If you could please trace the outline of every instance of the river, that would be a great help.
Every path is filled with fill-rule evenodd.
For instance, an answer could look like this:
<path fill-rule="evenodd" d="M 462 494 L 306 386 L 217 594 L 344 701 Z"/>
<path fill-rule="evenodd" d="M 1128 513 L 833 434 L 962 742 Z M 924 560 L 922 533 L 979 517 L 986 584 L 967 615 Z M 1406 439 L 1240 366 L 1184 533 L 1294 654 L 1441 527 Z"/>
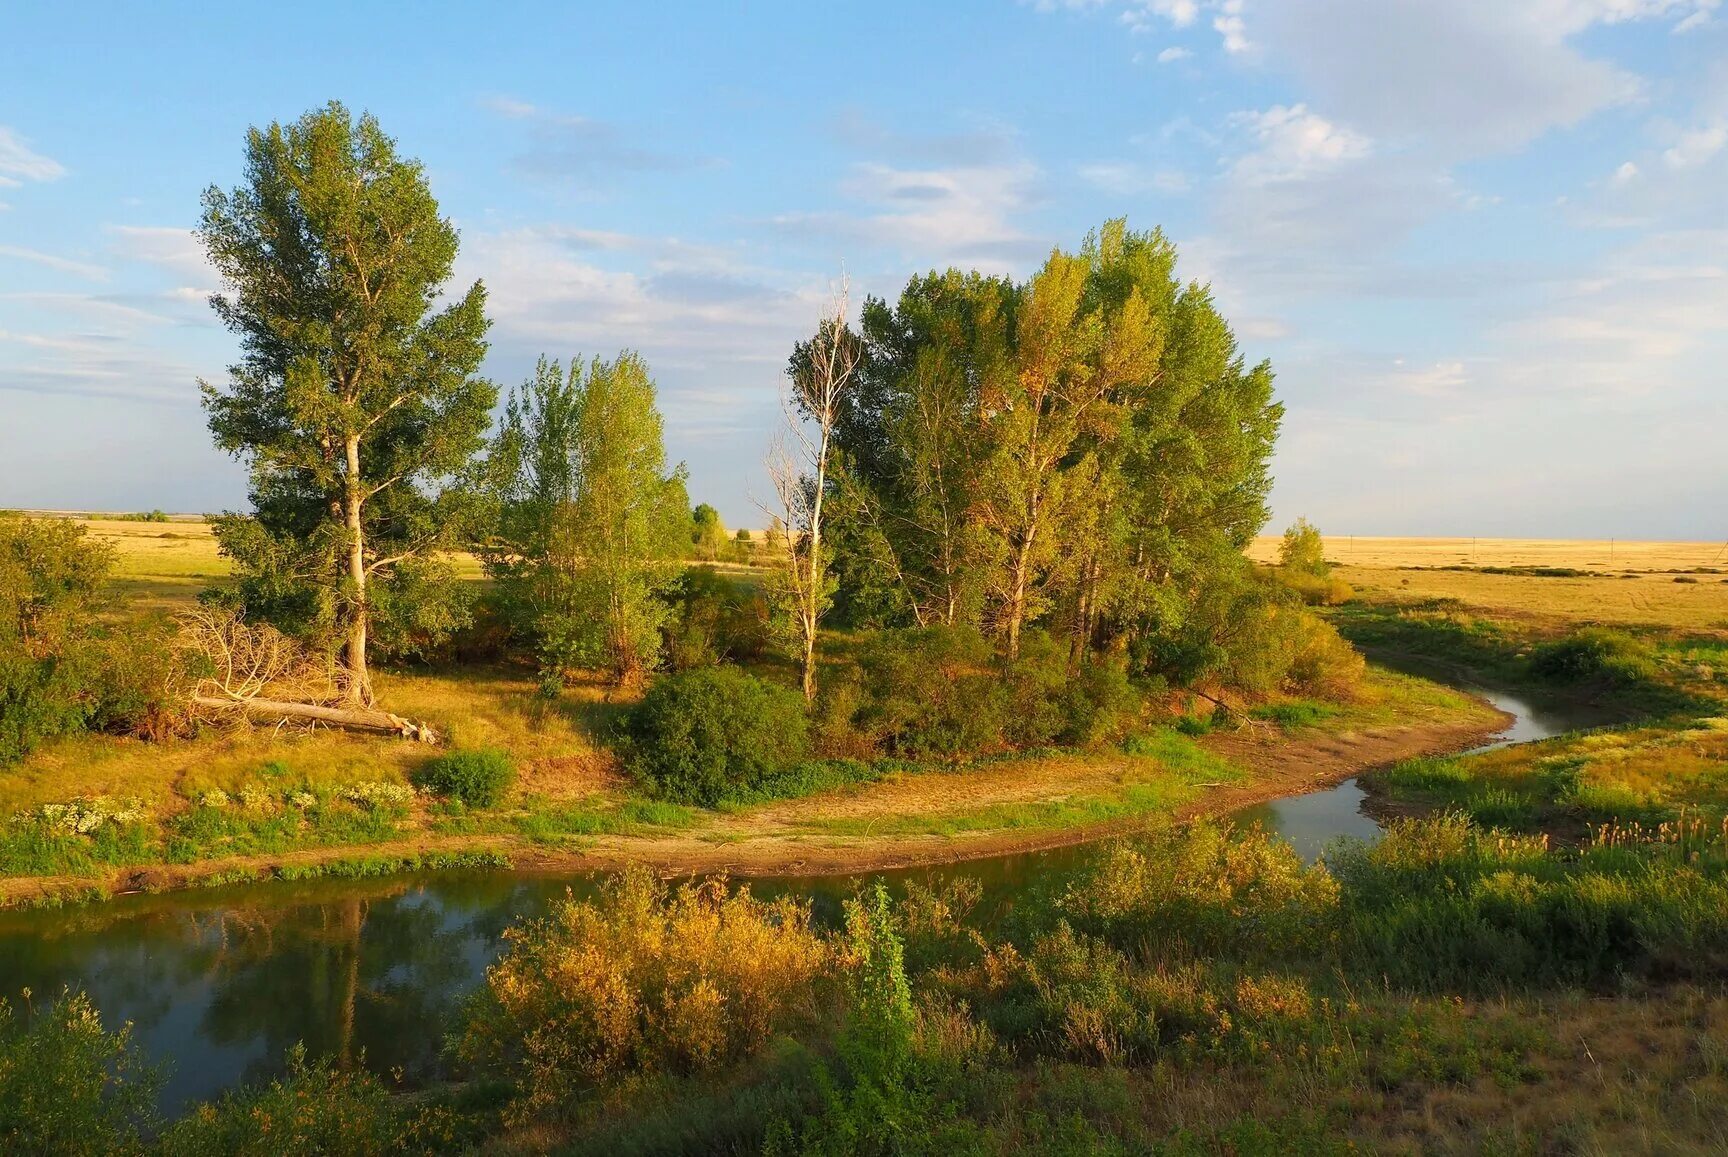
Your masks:
<path fill-rule="evenodd" d="M 405 1074 L 411 1081 L 437 1075 L 441 1042 L 499 950 L 503 931 L 518 918 L 540 913 L 568 888 L 579 895 L 592 893 L 597 878 L 458 870 L 375 880 L 259 884 L 117 898 L 89 907 L 0 914 L 0 992 L 14 998 L 27 987 L 33 1002 L 47 1002 L 67 986 L 85 989 L 111 1026 L 128 1021 L 147 1056 L 170 1063 L 161 1106 L 169 1114 L 245 1081 L 265 1080 L 279 1072 L 288 1046 L 304 1040 L 309 1053 Z M 1339 836 L 1372 839 L 1380 829 L 1360 808 L 1365 795 L 1353 778 L 1336 787 L 1245 809 L 1234 818 L 1276 830 L 1310 860 Z M 1040 878 L 1092 854 L 1083 846 L 890 874 L 901 879 L 963 874 L 981 878 L 995 918 Z M 1481 750 L 1547 737 L 1588 722 L 1544 712 L 1503 693 L 1481 691 L 1515 721 Z M 833 921 L 852 880 L 824 878 L 755 881 L 757 892 L 796 891 L 811 897 L 819 920 Z"/>

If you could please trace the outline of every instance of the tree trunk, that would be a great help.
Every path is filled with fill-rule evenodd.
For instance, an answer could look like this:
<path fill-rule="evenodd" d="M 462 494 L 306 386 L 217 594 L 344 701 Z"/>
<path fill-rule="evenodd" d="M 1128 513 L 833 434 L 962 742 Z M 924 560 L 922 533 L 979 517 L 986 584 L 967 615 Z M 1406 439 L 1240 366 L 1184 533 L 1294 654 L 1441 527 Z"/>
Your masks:
<path fill-rule="evenodd" d="M 396 734 L 402 737 L 435 744 L 438 737 L 428 725 L 414 722 L 390 713 L 373 709 L 336 707 L 287 701 L 256 698 L 233 698 L 199 695 L 192 698 L 194 706 L 221 711 L 239 711 L 245 714 L 278 720 L 304 720 L 352 729 Z"/>
<path fill-rule="evenodd" d="M 351 612 L 345 648 L 345 660 L 348 676 L 343 698 L 356 706 L 372 706 L 372 699 L 367 662 L 369 613 L 362 519 L 362 502 L 358 436 L 351 436 L 346 441 L 346 465 L 344 515 L 348 538 L 348 562 L 349 578 L 353 587 Z"/>
<path fill-rule="evenodd" d="M 1033 537 L 1033 531 L 1029 531 L 1015 553 L 1011 568 L 1011 573 L 1007 612 L 1007 657 L 1010 661 L 1017 660 L 1019 653 L 1020 637 L 1025 613 Z"/>

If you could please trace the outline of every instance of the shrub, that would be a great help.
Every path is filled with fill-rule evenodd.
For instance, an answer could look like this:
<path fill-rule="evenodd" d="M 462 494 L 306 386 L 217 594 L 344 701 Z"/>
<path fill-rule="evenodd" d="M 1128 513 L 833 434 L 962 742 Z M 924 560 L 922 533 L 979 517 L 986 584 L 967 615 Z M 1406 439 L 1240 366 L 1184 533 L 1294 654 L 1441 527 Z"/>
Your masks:
<path fill-rule="evenodd" d="M 302 1043 L 289 1051 L 287 1074 L 263 1086 L 248 1086 L 224 1096 L 214 1104 L 202 1104 L 166 1131 L 159 1141 L 163 1157 L 273 1157 L 338 1153 L 363 1157 L 409 1151 L 407 1130 L 380 1079 L 362 1070 L 338 1070 L 327 1060 L 308 1063 Z"/>
<path fill-rule="evenodd" d="M 973 627 L 925 627 L 881 631 L 861 648 L 858 658 L 869 700 L 858 715 L 861 727 L 891 753 L 908 757 L 947 756 L 990 750 L 1002 746 L 1009 695 L 990 642 Z"/>
<path fill-rule="evenodd" d="M 761 656 L 768 644 L 768 615 L 765 600 L 748 585 L 728 579 L 711 567 L 690 567 L 682 575 L 669 593 L 673 611 L 665 629 L 665 653 L 668 666 L 676 671 L 728 661 L 746 661 Z"/>
<path fill-rule="evenodd" d="M 1330 568 L 1324 557 L 1324 545 L 1321 532 L 1304 517 L 1299 517 L 1284 533 L 1280 547 L 1279 565 L 1284 571 L 1324 578 L 1329 574 Z"/>
<path fill-rule="evenodd" d="M 515 768 L 509 753 L 496 749 L 455 750 L 430 760 L 416 771 L 413 777 L 415 784 L 470 807 L 492 807 L 502 801 L 515 779 Z"/>
<path fill-rule="evenodd" d="M 1585 628 L 1564 639 L 1540 645 L 1530 653 L 1530 669 L 1537 675 L 1556 682 L 1575 683 L 1595 681 L 1620 686 L 1628 686 L 1650 680 L 1656 674 L 1656 659 L 1653 651 L 1647 644 L 1623 632 L 1599 628 Z"/>
<path fill-rule="evenodd" d="M 153 1103 L 162 1075 L 145 1064 L 127 1026 L 111 1033 L 103 1028 L 98 1012 L 84 994 L 66 992 L 49 1008 L 21 1020 L 8 1002 L 0 998 L 0 1151 L 34 1154 L 99 1155 L 143 1152 L 139 1133 L 154 1122 Z"/>
<path fill-rule="evenodd" d="M 814 985 L 828 961 L 828 949 L 809 926 L 809 907 L 789 897 L 759 901 L 745 889 L 730 893 L 723 879 L 687 884 L 674 891 L 644 868 L 634 868 L 610 880 L 593 903 L 566 898 L 544 919 L 516 926 L 507 935 L 509 950 L 491 971 L 456 1047 L 458 1055 L 487 1073 L 515 1081 L 520 1095 L 511 1113 L 519 1120 L 577 1108 L 583 1092 L 633 1076 L 703 1072 L 740 1061 L 816 1012 Z"/>
<path fill-rule="evenodd" d="M 101 664 L 97 627 L 98 596 L 111 564 L 112 552 L 100 544 L 87 541 L 83 527 L 68 521 L 0 516 L 0 764 L 18 759 L 48 738 L 85 728 L 95 711 L 100 697 L 91 693 L 100 680 Z"/>
<path fill-rule="evenodd" d="M 1283 954 L 1318 951 L 1323 945 L 1339 898 L 1336 883 L 1322 866 L 1306 866 L 1288 843 L 1255 829 L 1241 832 L 1207 823 L 1200 823 L 1108 847 L 1104 854 L 1070 881 L 1057 907 L 1080 931 L 1090 933 L 1125 951 L 1154 948 L 1173 955 L 1204 954 L 1227 946 L 1240 953 Z"/>
<path fill-rule="evenodd" d="M 658 680 L 624 719 L 625 759 L 632 773 L 657 795 L 676 801 L 715 806 L 734 791 L 749 791 L 759 782 L 802 761 L 809 752 L 809 730 L 804 700 L 797 692 L 764 682 L 730 665 L 684 671 Z"/>
<path fill-rule="evenodd" d="M 1342 579 L 1331 575 L 1318 575 L 1279 567 L 1273 572 L 1277 583 L 1300 596 L 1308 606 L 1339 606 L 1355 598 L 1355 589 Z"/>

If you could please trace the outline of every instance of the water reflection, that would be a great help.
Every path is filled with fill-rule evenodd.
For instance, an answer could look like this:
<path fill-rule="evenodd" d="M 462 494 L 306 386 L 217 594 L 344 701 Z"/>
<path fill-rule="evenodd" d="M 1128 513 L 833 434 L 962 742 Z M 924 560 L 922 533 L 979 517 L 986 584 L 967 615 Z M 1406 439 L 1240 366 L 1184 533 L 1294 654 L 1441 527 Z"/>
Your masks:
<path fill-rule="evenodd" d="M 441 1042 L 499 950 L 503 931 L 521 916 L 541 913 L 568 888 L 591 895 L 595 878 L 461 872 L 373 881 L 282 883 L 123 898 L 85 909 L 0 914 L 0 993 L 15 994 L 25 986 L 46 1000 L 68 985 L 85 988 L 111 1024 L 129 1020 L 149 1055 L 173 1062 L 162 1106 L 169 1113 L 242 1082 L 274 1076 L 289 1045 L 304 1040 L 310 1053 L 382 1071 L 401 1069 L 411 1081 L 437 1075 Z M 1012 920 L 1016 904 L 1095 852 L 1073 848 L 884 874 L 893 887 L 963 874 L 981 880 L 986 890 L 977 918 L 987 926 Z M 1353 780 L 1333 788 L 1245 810 L 1236 819 L 1260 822 L 1288 839 L 1310 860 L 1339 835 L 1372 839 L 1379 827 L 1360 810 L 1364 794 Z M 761 894 L 791 892 L 810 898 L 818 922 L 837 924 L 843 902 L 858 882 L 844 878 L 788 878 L 754 883 Z M 1542 738 L 1588 722 L 1535 710 L 1509 695 L 1482 693 L 1516 718 L 1488 747 Z"/>

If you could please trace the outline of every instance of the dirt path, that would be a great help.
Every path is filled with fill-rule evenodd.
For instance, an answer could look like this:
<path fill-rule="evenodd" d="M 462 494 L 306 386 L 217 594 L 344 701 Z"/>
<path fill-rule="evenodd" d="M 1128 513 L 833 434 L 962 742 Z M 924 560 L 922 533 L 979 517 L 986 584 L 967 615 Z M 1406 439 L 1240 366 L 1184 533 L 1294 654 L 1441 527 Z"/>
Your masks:
<path fill-rule="evenodd" d="M 245 870 L 266 874 L 278 868 L 302 868 L 357 858 L 390 859 L 479 851 L 504 853 L 522 870 L 577 871 L 641 863 L 667 873 L 724 872 L 740 876 L 841 875 L 969 860 L 1067 846 L 1134 830 L 1148 817 L 1060 829 L 975 831 L 956 834 L 837 835 L 810 830 L 819 820 L 931 817 L 998 805 L 1047 802 L 1108 791 L 1124 783 L 1134 764 L 1117 755 L 1098 754 L 1009 761 L 964 771 L 910 776 L 859 789 L 760 807 L 689 831 L 595 837 L 555 848 L 512 836 L 422 836 L 363 846 L 313 849 L 271 856 L 235 857 L 189 865 L 117 870 L 104 877 L 17 877 L 0 880 L 0 906 L 96 887 L 107 892 L 172 889 Z M 1248 772 L 1240 781 L 1202 788 L 1201 796 L 1174 809 L 1176 818 L 1223 815 L 1256 803 L 1326 787 L 1378 766 L 1413 756 L 1453 752 L 1476 745 L 1511 721 L 1486 706 L 1466 718 L 1340 734 L 1285 735 L 1274 730 L 1208 736 L 1202 746 Z"/>

